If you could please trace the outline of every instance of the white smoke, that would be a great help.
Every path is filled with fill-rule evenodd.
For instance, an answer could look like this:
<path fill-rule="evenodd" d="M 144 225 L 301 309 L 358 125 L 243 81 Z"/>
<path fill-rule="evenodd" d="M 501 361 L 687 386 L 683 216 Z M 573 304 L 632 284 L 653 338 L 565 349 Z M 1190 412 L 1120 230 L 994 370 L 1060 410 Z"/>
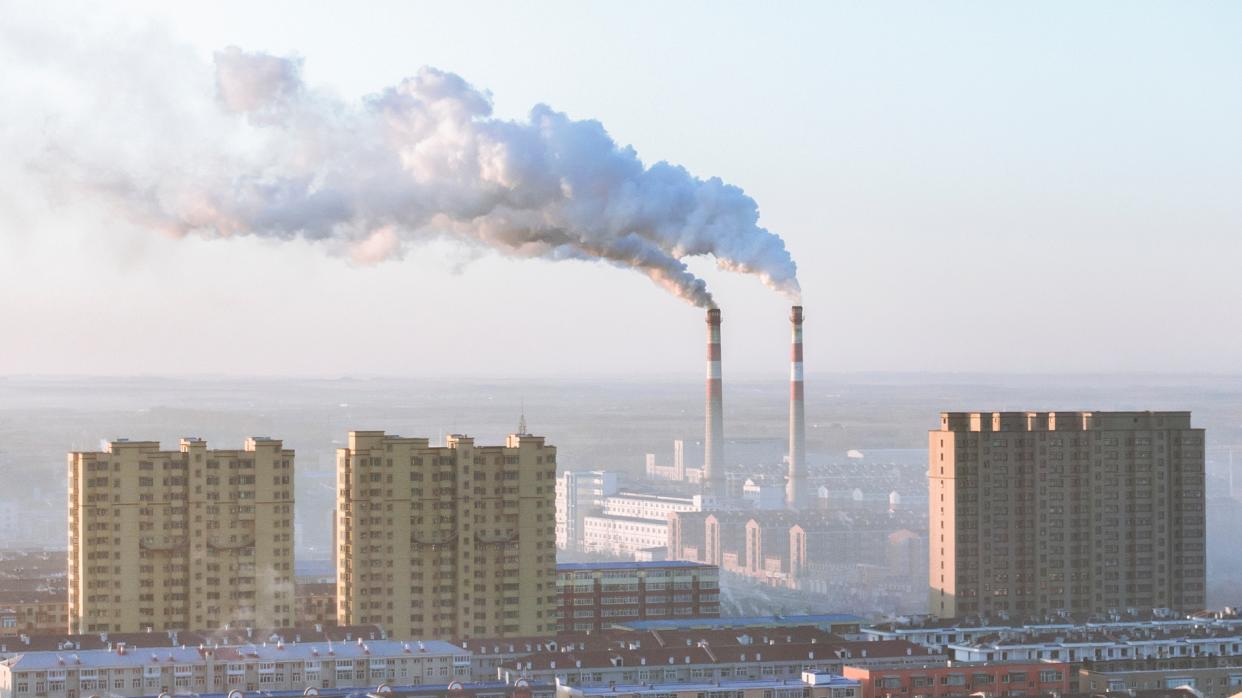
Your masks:
<path fill-rule="evenodd" d="M 454 74 L 428 68 L 354 105 L 306 86 L 298 60 L 230 48 L 215 54 L 215 94 L 201 103 L 215 113 L 186 118 L 184 128 L 160 136 L 185 142 L 194 156 L 166 157 L 144 163 L 131 152 L 110 156 L 106 150 L 74 157 L 73 179 L 120 205 L 140 223 L 177 235 L 299 237 L 341 245 L 355 262 L 370 263 L 400 257 L 406 249 L 428 238 L 446 235 L 479 243 L 510 256 L 604 261 L 643 272 L 658 285 L 701 307 L 714 304 L 704 282 L 689 271 L 685 258 L 710 255 L 722 269 L 755 275 L 773 289 L 797 297 L 796 267 L 781 238 L 759 226 L 757 204 L 740 189 L 715 178 L 703 180 L 666 161 L 646 167 L 631 147 L 616 144 L 597 120 L 577 120 L 537 104 L 524 122 L 493 118 L 490 97 Z M 206 84 L 196 76 L 185 84 Z"/>

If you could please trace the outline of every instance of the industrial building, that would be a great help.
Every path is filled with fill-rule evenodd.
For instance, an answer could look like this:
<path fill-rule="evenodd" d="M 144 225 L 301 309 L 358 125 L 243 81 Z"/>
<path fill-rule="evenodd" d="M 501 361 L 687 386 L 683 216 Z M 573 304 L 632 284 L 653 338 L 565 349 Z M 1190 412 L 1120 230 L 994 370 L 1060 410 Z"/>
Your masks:
<path fill-rule="evenodd" d="M 623 558 L 636 559 L 645 553 L 662 559 L 667 557 L 669 516 L 674 513 L 701 510 L 703 506 L 702 495 L 674 496 L 622 491 L 603 498 L 594 514 L 583 516 L 581 551 L 591 553 L 606 553 Z"/>
<path fill-rule="evenodd" d="M 718 510 L 750 507 L 741 495 L 742 479 L 735 479 L 736 488 L 728 488 L 729 476 L 725 471 L 723 377 L 721 335 L 722 315 L 718 307 L 707 310 L 707 369 L 705 403 L 704 461 L 699 481 L 708 509 Z M 815 494 L 809 481 L 806 454 L 805 398 L 803 336 L 804 315 L 802 306 L 792 306 L 791 311 L 791 345 L 787 461 L 784 491 L 784 508 L 793 511 L 811 508 Z M 685 467 L 680 447 L 675 453 L 672 477 L 683 474 L 687 480 L 694 480 Z M 671 474 L 659 470 L 650 457 L 647 469 L 654 474 L 668 478 Z"/>
<path fill-rule="evenodd" d="M 556 630 L 555 519 L 556 449 L 539 436 L 510 434 L 504 446 L 476 446 L 470 436 L 449 435 L 446 447 L 432 447 L 426 438 L 407 438 L 376 431 L 354 431 L 337 455 L 337 619 L 340 624 L 374 623 L 385 627 L 396 638 L 458 638 L 552 635 Z"/>
<path fill-rule="evenodd" d="M 294 454 L 274 438 L 248 438 L 242 450 L 211 450 L 201 439 L 181 439 L 179 451 L 162 451 L 158 442 L 114 440 L 101 452 L 69 453 L 69 632 L 119 632 L 235 626 L 283 627 L 293 625 L 293 570 Z"/>
<path fill-rule="evenodd" d="M 929 431 L 930 612 L 946 618 L 978 614 L 1024 615 L 1106 613 L 1129 607 L 1195 611 L 1205 605 L 1204 430 L 1192 427 L 1189 412 L 942 412 L 938 429 Z"/>
<path fill-rule="evenodd" d="M 767 585 L 799 590 L 816 580 L 850 573 L 853 568 L 864 566 L 875 570 L 875 576 L 905 578 L 910 572 L 912 542 L 921 543 L 923 538 L 912 532 L 920 525 L 912 516 L 903 513 L 879 514 L 789 510 L 763 511 L 734 510 L 724 511 L 673 513 L 669 518 L 669 558 L 717 565 L 725 573 L 741 575 Z"/>
<path fill-rule="evenodd" d="M 601 471 L 579 471 L 567 470 L 556 478 L 555 491 L 556 543 L 558 550 L 582 550 L 584 517 L 602 510 L 604 498 L 615 493 L 618 487 L 616 473 Z"/>

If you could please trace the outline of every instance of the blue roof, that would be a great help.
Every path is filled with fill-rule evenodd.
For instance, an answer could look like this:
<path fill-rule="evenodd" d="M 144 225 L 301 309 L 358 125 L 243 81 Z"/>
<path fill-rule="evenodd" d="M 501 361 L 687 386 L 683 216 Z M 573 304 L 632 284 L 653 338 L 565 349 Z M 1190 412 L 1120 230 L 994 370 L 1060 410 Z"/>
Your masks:
<path fill-rule="evenodd" d="M 666 568 L 707 568 L 716 566 L 703 563 L 688 561 L 618 561 L 614 562 L 557 563 L 557 572 L 631 569 L 636 570 Z"/>
<path fill-rule="evenodd" d="M 412 685 L 390 685 L 393 696 L 428 694 L 437 695 L 447 694 L 450 684 L 416 684 Z M 370 694 L 375 694 L 377 686 L 367 687 L 335 688 L 317 688 L 319 698 L 364 698 Z M 483 691 L 512 690 L 513 686 L 501 681 L 467 682 L 458 682 L 466 694 Z M 252 691 L 244 692 L 246 696 L 254 696 L 258 698 L 302 698 L 305 694 L 305 688 L 294 690 Z M 555 684 L 549 681 L 529 681 L 529 687 L 533 689 L 546 690 L 553 689 Z M 200 698 L 226 698 L 230 693 L 217 692 L 197 694 Z M 153 693 L 148 698 L 156 698 Z"/>
<path fill-rule="evenodd" d="M 852 614 L 837 613 L 832 614 L 777 615 L 767 616 L 715 617 L 699 617 L 679 619 L 641 620 L 618 622 L 616 625 L 637 630 L 662 630 L 682 628 L 723 628 L 748 626 L 781 625 L 791 626 L 860 623 L 866 619 Z"/>

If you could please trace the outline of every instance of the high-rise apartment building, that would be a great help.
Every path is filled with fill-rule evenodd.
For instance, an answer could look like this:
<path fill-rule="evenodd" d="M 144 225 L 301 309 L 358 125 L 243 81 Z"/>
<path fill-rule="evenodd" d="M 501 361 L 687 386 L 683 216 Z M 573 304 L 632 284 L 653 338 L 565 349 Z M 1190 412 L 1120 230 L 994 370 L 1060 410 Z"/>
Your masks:
<path fill-rule="evenodd" d="M 445 447 L 432 447 L 426 438 L 405 438 L 378 431 L 351 431 L 348 447 L 337 450 L 338 489 L 336 529 L 338 622 L 379 624 L 397 639 L 428 639 L 554 635 L 557 603 L 554 493 L 556 478 L 556 450 L 541 437 L 522 434 L 509 435 L 504 446 L 476 446 L 470 436 L 449 436 Z"/>
<path fill-rule="evenodd" d="M 179 451 L 162 451 L 158 442 L 115 440 L 102 451 L 69 453 L 69 632 L 139 632 L 149 629 L 210 629 L 230 624 L 234 627 L 287 627 L 293 624 L 293 580 L 294 452 L 275 439 L 250 438 L 242 450 L 212 450 L 200 439 L 181 439 Z"/>
<path fill-rule="evenodd" d="M 1027 412 L 971 413 L 941 413 L 940 429 L 929 431 L 930 612 L 944 618 L 978 614 L 1045 615 L 1062 611 L 1079 614 L 1130 608 L 1201 609 L 1205 601 L 1204 430 L 1192 427 L 1189 412 Z"/>

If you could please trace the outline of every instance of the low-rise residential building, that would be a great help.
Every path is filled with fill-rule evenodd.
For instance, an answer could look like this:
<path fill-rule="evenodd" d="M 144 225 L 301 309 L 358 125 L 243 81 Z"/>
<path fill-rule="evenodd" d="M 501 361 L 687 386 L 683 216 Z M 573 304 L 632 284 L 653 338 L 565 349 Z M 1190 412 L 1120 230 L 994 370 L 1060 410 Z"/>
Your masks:
<path fill-rule="evenodd" d="M 1204 698 L 1227 698 L 1242 691 L 1242 657 L 1204 657 L 1095 662 L 1084 663 L 1078 671 L 1079 691 L 1136 692 L 1146 690 L 1164 690 L 1182 688 L 1194 689 Z"/>
<path fill-rule="evenodd" d="M 298 626 L 309 627 L 319 626 L 324 627 L 337 625 L 336 582 L 317 582 L 309 583 L 297 582 L 295 586 L 295 619 Z"/>
<path fill-rule="evenodd" d="M 223 628 L 204 631 L 174 631 L 126 633 L 115 632 L 76 634 L 25 634 L 0 638 L 0 661 L 24 653 L 42 651 L 76 652 L 84 650 L 112 649 L 123 644 L 129 651 L 187 646 L 216 646 L 249 645 L 253 643 L 356 642 L 358 638 L 368 641 L 389 639 L 382 628 L 373 625 L 298 627 L 273 629 L 257 628 Z"/>
<path fill-rule="evenodd" d="M 862 640 L 868 639 L 860 633 L 861 617 L 851 614 L 831 613 L 788 615 L 713 617 L 638 620 L 619 623 L 614 626 L 618 629 L 647 632 L 656 631 L 665 634 L 675 631 L 727 630 L 735 632 L 767 636 L 798 627 L 813 627 L 845 639 Z"/>
<path fill-rule="evenodd" d="M 13 591 L 5 590 L 0 592 L 0 636 L 10 636 L 20 634 L 63 633 L 69 628 L 68 606 L 68 595 L 66 591 Z"/>
<path fill-rule="evenodd" d="M 558 686 L 557 698 L 585 698 L 591 696 L 615 696 L 624 698 L 859 698 L 860 690 L 857 682 L 830 673 L 807 671 L 796 679 L 769 679 L 663 684 L 620 684 L 597 687 L 580 687 L 562 684 Z"/>
<path fill-rule="evenodd" d="M 376 690 L 366 694 L 366 698 L 443 698 L 447 696 L 453 698 L 555 698 L 558 687 L 553 684 L 541 684 L 530 682 L 507 684 L 490 680 L 489 682 L 456 682 L 435 686 L 430 685 L 395 687 L 389 687 L 383 691 Z M 339 696 L 326 696 L 321 692 L 318 698 L 350 698 L 346 693 Z"/>
<path fill-rule="evenodd" d="M 959 661 L 1029 661 L 1052 660 L 1069 662 L 1177 658 L 1242 655 L 1242 632 L 1231 628 L 1197 628 L 1185 631 L 1157 628 L 1139 628 L 1122 632 L 1101 630 L 1067 630 L 1043 633 L 1005 634 L 976 638 L 973 642 L 950 644 L 948 650 L 953 659 Z"/>
<path fill-rule="evenodd" d="M 806 670 L 840 673 L 847 665 L 900 665 L 921 666 L 933 661 L 943 662 L 945 657 L 902 641 L 876 642 L 844 640 L 813 627 L 785 627 L 764 634 L 725 630 L 634 633 L 609 633 L 607 642 L 578 642 L 524 656 L 515 657 L 502 665 L 497 677 L 510 682 L 519 679 L 556 682 L 583 687 L 639 683 L 693 683 L 776 678 L 792 680 Z"/>
<path fill-rule="evenodd" d="M 247 645 L 151 648 L 129 648 L 121 642 L 108 649 L 23 652 L 0 661 L 0 698 L 73 698 L 95 694 L 126 697 L 151 696 L 163 693 L 211 693 L 353 688 L 377 688 L 380 684 L 399 685 L 438 684 L 469 679 L 469 652 L 446 642 L 359 641 L 351 642 L 260 643 Z"/>
<path fill-rule="evenodd" d="M 652 562 L 560 563 L 557 567 L 557 593 L 559 600 L 559 628 L 561 632 L 597 632 L 615 623 L 651 618 L 690 617 L 718 617 L 720 612 L 718 569 L 711 565 L 678 561 Z"/>
<path fill-rule="evenodd" d="M 1006 638 L 1019 641 L 1043 642 L 1049 638 L 1086 637 L 1103 638 L 1130 637 L 1157 632 L 1169 636 L 1184 635 L 1214 630 L 1242 634 L 1242 617 L 1233 607 L 1222 610 L 1190 615 L 1175 614 L 1168 609 L 1129 609 L 1105 616 L 1087 616 L 1076 618 L 1068 614 L 1030 619 L 1016 618 L 1008 616 L 941 619 L 929 615 L 904 617 L 893 621 L 868 625 L 860 630 L 871 639 L 904 639 L 921 645 L 943 649 L 951 645 L 970 645 L 992 638 Z"/>
<path fill-rule="evenodd" d="M 720 595 L 719 572 L 715 566 L 681 561 L 652 561 L 652 563 L 562 563 L 556 566 L 556 592 L 560 600 L 560 632 L 598 632 L 613 623 L 649 619 L 665 619 L 669 617 L 711 617 L 720 615 Z"/>
<path fill-rule="evenodd" d="M 842 674 L 847 678 L 857 680 L 861 686 L 861 698 L 887 698 L 899 696 L 913 698 L 936 698 L 982 694 L 986 696 L 1063 695 L 1070 690 L 1070 669 L 1065 663 L 1055 662 L 1006 663 L 973 663 L 939 662 L 918 666 L 901 664 L 862 666 L 854 665 L 845 667 Z"/>

